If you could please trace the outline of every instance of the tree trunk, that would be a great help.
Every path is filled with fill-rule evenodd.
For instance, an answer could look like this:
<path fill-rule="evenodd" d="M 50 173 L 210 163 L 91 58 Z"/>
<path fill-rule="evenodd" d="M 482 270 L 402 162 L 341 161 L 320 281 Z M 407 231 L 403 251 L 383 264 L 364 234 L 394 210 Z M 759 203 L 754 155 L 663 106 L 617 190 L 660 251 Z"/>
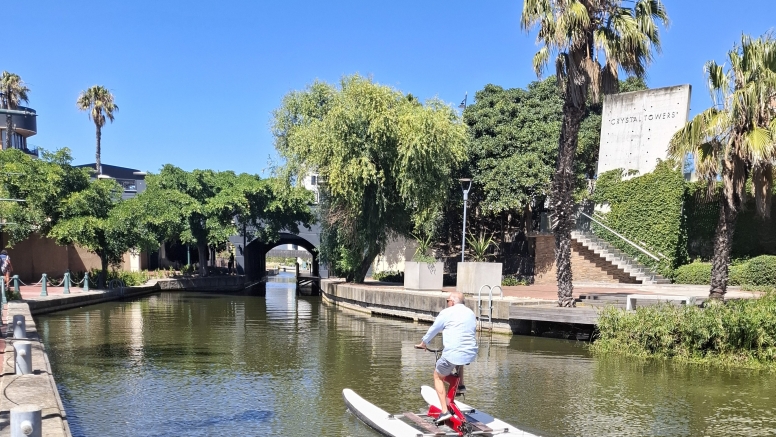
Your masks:
<path fill-rule="evenodd" d="M 9 150 L 11 147 L 11 143 L 12 121 L 12 115 L 10 114 L 6 114 L 6 138 L 3 147 L 4 150 Z"/>
<path fill-rule="evenodd" d="M 378 246 L 374 246 L 369 248 L 368 252 L 362 261 L 357 272 L 356 271 L 352 282 L 359 283 L 363 283 L 366 275 L 368 271 L 374 260 L 380 251 Z"/>
<path fill-rule="evenodd" d="M 208 275 L 207 262 L 208 246 L 205 242 L 201 242 L 197 242 L 199 269 L 200 277 L 204 277 Z"/>
<path fill-rule="evenodd" d="M 102 175 L 101 162 L 101 127 L 96 123 L 96 167 L 97 175 Z"/>
<path fill-rule="evenodd" d="M 108 262 L 107 255 L 104 253 L 98 255 L 100 256 L 101 264 L 101 270 L 98 278 L 97 285 L 98 289 L 105 290 L 106 288 L 107 276 Z"/>
<path fill-rule="evenodd" d="M 555 261 L 557 274 L 558 294 L 558 305 L 562 307 L 571 307 L 575 306 L 573 298 L 573 287 L 570 255 L 571 249 L 571 234 L 574 223 L 574 207 L 572 198 L 575 182 L 574 160 L 578 143 L 578 134 L 581 121 L 584 115 L 584 110 L 573 105 L 567 95 L 563 110 L 564 114 L 561 131 L 556 169 L 552 184 L 551 203 L 554 210 L 553 229 L 555 236 Z"/>
<path fill-rule="evenodd" d="M 729 265 L 733 239 L 738 211 L 734 204 L 730 204 L 728 196 L 724 195 L 720 197 L 720 203 L 719 216 L 714 238 L 714 254 L 712 260 L 712 266 L 709 298 L 723 300 L 726 292 L 729 276 Z"/>

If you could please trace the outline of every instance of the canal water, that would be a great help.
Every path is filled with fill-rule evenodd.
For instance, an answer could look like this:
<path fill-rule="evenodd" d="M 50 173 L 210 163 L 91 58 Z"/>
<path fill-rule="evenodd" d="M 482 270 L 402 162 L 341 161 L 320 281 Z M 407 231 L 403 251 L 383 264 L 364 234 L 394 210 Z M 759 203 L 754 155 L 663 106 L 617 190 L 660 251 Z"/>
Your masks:
<path fill-rule="evenodd" d="M 324 304 L 320 298 L 296 297 L 293 284 L 269 283 L 266 297 L 188 292 L 164 292 L 133 300 L 107 303 L 36 317 L 37 325 L 45 342 L 73 436 L 337 436 L 373 436 L 377 435 L 345 410 L 341 389 L 350 388 L 389 412 L 420 411 L 425 407 L 419 394 L 420 385 L 430 384 L 434 355 L 414 349 L 428 325 L 368 316 Z M 466 402 L 516 426 L 544 436 L 776 436 L 776 375 L 745 371 L 727 371 L 630 360 L 594 359 L 581 343 L 531 337 L 481 336 L 478 360 L 467 368 Z"/>

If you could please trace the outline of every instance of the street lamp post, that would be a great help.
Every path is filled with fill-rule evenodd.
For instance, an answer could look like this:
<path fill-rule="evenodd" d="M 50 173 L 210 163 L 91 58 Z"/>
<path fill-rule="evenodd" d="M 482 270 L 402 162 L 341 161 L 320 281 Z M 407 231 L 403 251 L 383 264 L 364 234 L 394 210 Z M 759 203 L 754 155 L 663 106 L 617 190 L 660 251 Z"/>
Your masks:
<path fill-rule="evenodd" d="M 462 243 L 462 255 L 461 262 L 465 262 L 465 246 L 466 226 L 467 204 L 468 198 L 468 194 L 471 188 L 472 179 L 468 178 L 459 179 L 463 193 L 463 220 Z"/>

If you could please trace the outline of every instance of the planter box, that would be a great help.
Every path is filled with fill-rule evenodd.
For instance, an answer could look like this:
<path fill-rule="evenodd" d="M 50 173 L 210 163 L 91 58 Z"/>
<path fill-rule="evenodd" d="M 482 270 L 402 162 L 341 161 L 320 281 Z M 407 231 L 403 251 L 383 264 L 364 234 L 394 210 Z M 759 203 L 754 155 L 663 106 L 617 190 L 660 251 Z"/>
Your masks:
<path fill-rule="evenodd" d="M 429 291 L 440 291 L 443 286 L 444 263 L 440 262 L 431 263 L 419 262 L 413 262 L 405 261 L 404 282 L 404 288 L 408 290 Z"/>
<path fill-rule="evenodd" d="M 476 262 L 459 262 L 457 265 L 457 272 L 456 291 L 471 294 L 477 294 L 485 284 L 491 287 L 500 286 L 502 278 L 502 263 Z M 488 291 L 487 287 L 483 290 L 483 294 L 487 295 Z"/>

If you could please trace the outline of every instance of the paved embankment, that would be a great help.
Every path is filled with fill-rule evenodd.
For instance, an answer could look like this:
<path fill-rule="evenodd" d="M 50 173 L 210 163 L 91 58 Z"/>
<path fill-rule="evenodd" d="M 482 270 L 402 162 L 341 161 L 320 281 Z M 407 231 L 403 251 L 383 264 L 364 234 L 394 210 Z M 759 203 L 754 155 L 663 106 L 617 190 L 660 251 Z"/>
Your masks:
<path fill-rule="evenodd" d="M 8 337 L 4 339 L 2 376 L 0 380 L 0 437 L 10 436 L 10 410 L 18 405 L 29 404 L 41 407 L 42 425 L 42 437 L 67 437 L 71 435 L 68 424 L 65 411 L 58 393 L 47 354 L 38 334 L 32 315 L 27 304 L 22 302 L 10 302 L 7 309 L 10 320 L 16 315 L 23 315 L 25 319 L 27 339 L 12 339 L 13 329 L 9 327 Z M 29 341 L 31 345 L 31 353 L 32 373 L 27 375 L 15 375 L 14 343 L 18 341 Z"/>
<path fill-rule="evenodd" d="M 42 407 L 42 436 L 47 437 L 71 437 L 65 411 L 60 398 L 45 348 L 38 335 L 33 316 L 35 315 L 114 300 L 135 297 L 163 290 L 238 291 L 248 289 L 256 284 L 246 282 L 245 276 L 221 276 L 204 278 L 177 278 L 153 280 L 141 287 L 127 287 L 107 291 L 99 290 L 84 291 L 77 288 L 71 288 L 69 294 L 64 294 L 64 287 L 47 287 L 47 296 L 41 296 L 41 286 L 23 286 L 20 290 L 23 300 L 8 303 L 4 309 L 3 322 L 13 321 L 13 315 L 24 315 L 26 324 L 27 340 L 31 343 L 32 375 L 16 375 L 13 344 L 19 339 L 13 339 L 13 328 L 7 325 L 3 326 L 3 336 L 0 340 L 3 357 L 3 368 L 0 377 L 0 437 L 10 436 L 10 410 L 17 405 L 28 404 L 36 405 Z"/>

